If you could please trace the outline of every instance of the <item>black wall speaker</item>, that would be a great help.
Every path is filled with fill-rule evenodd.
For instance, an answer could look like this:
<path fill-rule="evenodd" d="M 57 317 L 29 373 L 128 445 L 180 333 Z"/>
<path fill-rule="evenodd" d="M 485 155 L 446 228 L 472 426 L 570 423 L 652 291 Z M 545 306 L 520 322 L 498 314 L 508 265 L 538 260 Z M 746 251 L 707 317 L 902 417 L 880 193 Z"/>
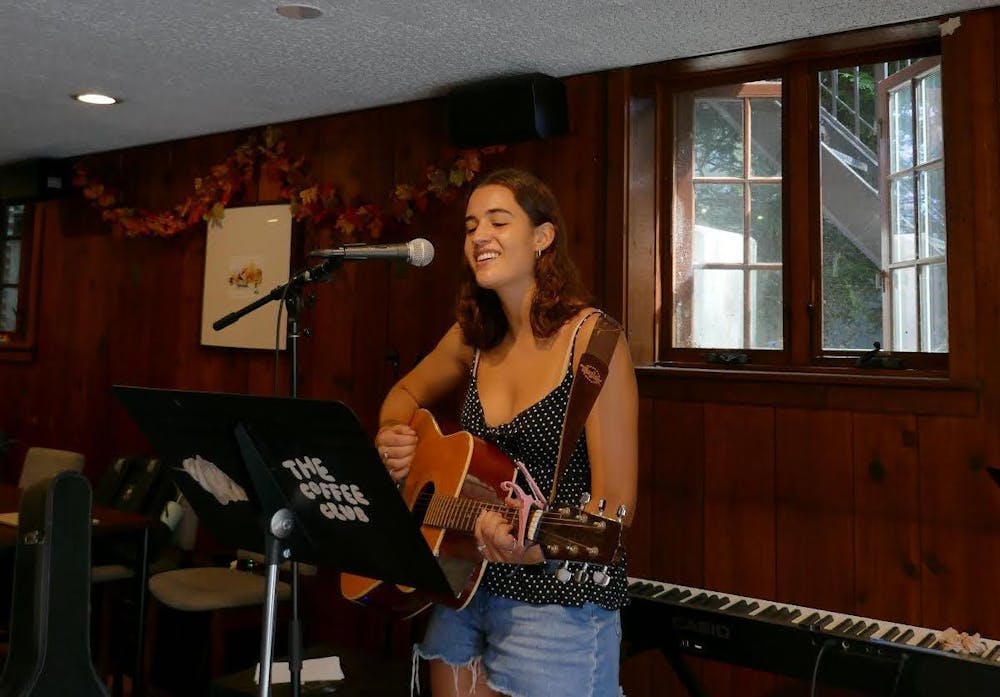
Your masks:
<path fill-rule="evenodd" d="M 477 147 L 518 142 L 565 134 L 568 130 L 568 113 L 565 87 L 559 79 L 539 74 L 530 74 L 476 83 L 456 88 L 447 96 L 448 123 L 451 142 L 458 147 Z"/>
<path fill-rule="evenodd" d="M 62 196 L 70 192 L 72 180 L 68 160 L 36 159 L 0 166 L 0 201 L 13 201 L 22 202 L 46 200 Z"/>

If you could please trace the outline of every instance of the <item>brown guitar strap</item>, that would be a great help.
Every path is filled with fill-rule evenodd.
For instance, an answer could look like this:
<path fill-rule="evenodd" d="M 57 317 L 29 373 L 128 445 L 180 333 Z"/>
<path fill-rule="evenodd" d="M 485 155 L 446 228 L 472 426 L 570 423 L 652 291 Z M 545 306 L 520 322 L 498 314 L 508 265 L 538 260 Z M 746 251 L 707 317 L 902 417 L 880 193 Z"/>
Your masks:
<path fill-rule="evenodd" d="M 617 322 L 602 312 L 592 333 L 586 349 L 579 362 L 572 384 L 562 430 L 559 453 L 553 478 L 552 489 L 548 500 L 551 504 L 554 499 L 561 474 L 608 374 L 608 366 L 618 340 L 618 336 L 624 330 Z"/>

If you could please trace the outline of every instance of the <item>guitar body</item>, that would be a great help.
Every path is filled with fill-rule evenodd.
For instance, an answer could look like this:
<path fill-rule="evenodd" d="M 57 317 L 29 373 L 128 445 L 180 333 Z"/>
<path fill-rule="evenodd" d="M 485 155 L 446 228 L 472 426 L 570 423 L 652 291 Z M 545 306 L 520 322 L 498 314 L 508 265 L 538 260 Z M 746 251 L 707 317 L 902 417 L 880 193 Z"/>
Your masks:
<path fill-rule="evenodd" d="M 496 447 L 464 431 L 444 436 L 430 412 L 420 409 L 415 414 L 410 425 L 418 433 L 418 446 L 402 492 L 406 506 L 423 520 L 420 501 L 428 498 L 427 493 L 501 504 L 504 498 L 500 484 L 513 479 L 516 471 L 510 459 Z M 345 573 L 341 574 L 341 590 L 344 597 L 353 601 L 388 606 L 408 617 L 416 614 L 435 602 L 461 608 L 468 604 L 479 585 L 486 563 L 477 549 L 475 538 L 467 532 L 422 525 L 421 531 L 430 548 L 438 558 L 447 575 L 466 579 L 464 589 L 456 596 L 441 596 L 360 576 Z"/>

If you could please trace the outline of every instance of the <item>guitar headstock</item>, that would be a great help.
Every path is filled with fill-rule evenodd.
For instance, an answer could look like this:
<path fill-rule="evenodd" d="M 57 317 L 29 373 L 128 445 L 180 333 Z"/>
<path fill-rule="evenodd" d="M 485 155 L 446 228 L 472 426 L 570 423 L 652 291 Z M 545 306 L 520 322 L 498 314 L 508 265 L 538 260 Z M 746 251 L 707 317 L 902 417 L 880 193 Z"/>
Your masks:
<path fill-rule="evenodd" d="M 546 559 L 573 562 L 584 562 L 589 565 L 605 566 L 616 563 L 623 553 L 622 524 L 624 510 L 620 508 L 618 515 L 614 520 L 587 512 L 578 507 L 555 506 L 547 510 L 536 512 L 527 536 L 539 544 Z"/>

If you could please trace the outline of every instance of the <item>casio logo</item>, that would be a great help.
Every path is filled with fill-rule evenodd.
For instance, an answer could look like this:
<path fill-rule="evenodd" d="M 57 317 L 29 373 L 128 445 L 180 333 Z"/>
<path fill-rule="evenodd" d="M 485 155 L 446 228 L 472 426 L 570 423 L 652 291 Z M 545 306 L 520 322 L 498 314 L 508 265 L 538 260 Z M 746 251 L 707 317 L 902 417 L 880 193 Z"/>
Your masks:
<path fill-rule="evenodd" d="M 701 621 L 679 617 L 672 617 L 672 625 L 676 630 L 691 632 L 706 636 L 712 636 L 724 640 L 728 640 L 731 638 L 730 629 L 726 624 L 717 624 L 706 621 Z"/>

